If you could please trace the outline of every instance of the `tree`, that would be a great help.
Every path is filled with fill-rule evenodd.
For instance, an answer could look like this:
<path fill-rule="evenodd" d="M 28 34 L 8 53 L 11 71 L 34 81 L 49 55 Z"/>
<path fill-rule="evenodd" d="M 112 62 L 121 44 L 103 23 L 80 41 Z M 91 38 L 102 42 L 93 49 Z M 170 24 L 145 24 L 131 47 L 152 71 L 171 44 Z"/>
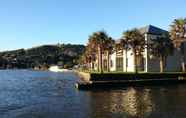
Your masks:
<path fill-rule="evenodd" d="M 90 52 L 94 52 L 94 51 L 96 52 L 96 56 L 98 60 L 98 71 L 102 73 L 103 71 L 103 66 L 102 62 L 103 58 L 102 60 L 103 53 L 106 48 L 106 42 L 108 39 L 109 38 L 107 34 L 105 33 L 107 32 L 102 31 L 96 32 L 92 34 L 89 38 L 89 44 L 88 42 L 90 50 L 95 50 Z"/>
<path fill-rule="evenodd" d="M 95 60 L 95 54 L 96 50 L 94 48 L 92 49 L 90 42 L 86 47 L 85 54 L 84 53 L 85 57 L 86 62 L 85 60 L 86 64 L 88 64 L 88 68 L 91 72 L 92 69 L 92 66 L 91 66 Z"/>
<path fill-rule="evenodd" d="M 110 70 L 110 54 L 112 53 L 114 44 L 116 42 L 110 37 L 106 39 L 105 44 L 105 50 L 107 58 L 107 72 L 111 71 Z"/>
<path fill-rule="evenodd" d="M 160 72 L 164 72 L 165 65 L 166 59 L 169 55 L 173 54 L 174 48 L 172 42 L 169 37 L 168 35 L 165 35 L 157 37 L 157 39 L 152 40 L 152 45 L 151 43 L 149 47 L 150 49 L 150 54 L 155 57 L 158 57 L 159 59 L 160 68 Z"/>
<path fill-rule="evenodd" d="M 175 19 L 171 25 L 170 24 L 171 28 L 170 32 L 171 40 L 172 40 L 175 47 L 180 52 L 181 56 L 181 62 L 182 72 L 185 72 L 185 64 L 184 57 L 185 59 L 184 54 L 184 43 L 186 40 L 186 19 L 182 18 L 178 18 L 180 19 Z"/>
<path fill-rule="evenodd" d="M 123 38 L 124 36 L 125 40 L 129 47 L 130 48 L 133 50 L 134 60 L 134 69 L 137 74 L 137 56 L 141 56 L 143 54 L 141 53 L 145 51 L 144 50 L 146 43 L 145 39 L 143 35 L 144 34 L 141 34 L 139 30 L 135 28 L 136 29 L 129 30 L 123 33 Z"/>
<path fill-rule="evenodd" d="M 125 70 L 127 73 L 127 51 L 129 48 L 127 42 L 128 41 L 124 38 L 126 37 L 122 37 L 119 41 L 119 43 L 116 43 L 115 46 L 116 50 L 122 50 L 122 55 L 123 53 L 123 49 L 124 51 L 125 54 L 124 54 L 126 58 L 125 63 L 126 61 L 126 68 L 125 66 L 126 70 Z"/>

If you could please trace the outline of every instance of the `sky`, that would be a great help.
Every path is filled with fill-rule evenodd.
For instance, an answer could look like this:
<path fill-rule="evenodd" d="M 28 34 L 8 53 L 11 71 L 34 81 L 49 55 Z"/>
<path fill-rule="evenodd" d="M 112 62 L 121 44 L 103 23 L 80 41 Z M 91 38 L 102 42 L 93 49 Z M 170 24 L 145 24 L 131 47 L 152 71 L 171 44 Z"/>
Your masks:
<path fill-rule="evenodd" d="M 122 36 L 122 32 L 135 27 L 142 27 L 150 24 L 164 29 L 169 31 L 169 26 L 175 18 L 186 17 L 186 0 L 0 0 L 0 51 L 17 49 L 22 48 L 29 48 L 41 45 L 48 44 L 66 43 L 79 44 L 86 44 L 89 36 L 94 32 L 102 30 L 106 31 L 108 35 L 116 39 L 120 38 Z"/>

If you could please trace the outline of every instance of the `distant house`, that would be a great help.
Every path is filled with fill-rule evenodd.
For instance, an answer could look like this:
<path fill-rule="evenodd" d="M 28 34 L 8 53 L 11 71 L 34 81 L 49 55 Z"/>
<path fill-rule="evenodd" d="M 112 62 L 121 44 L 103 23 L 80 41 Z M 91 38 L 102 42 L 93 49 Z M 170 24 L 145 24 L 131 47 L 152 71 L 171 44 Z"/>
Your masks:
<path fill-rule="evenodd" d="M 116 71 L 129 72 L 133 72 L 135 71 L 134 64 L 134 58 L 133 51 L 131 50 L 114 50 L 112 54 L 110 56 L 110 66 L 109 64 L 110 71 Z M 138 58 L 137 65 L 138 71 L 147 72 L 159 72 L 160 70 L 159 63 L 159 59 L 150 55 L 149 50 L 148 48 L 145 48 L 145 50 L 142 56 L 140 57 L 136 57 Z M 168 33 L 168 31 L 167 31 L 151 25 L 148 25 L 148 26 L 140 28 L 139 27 L 140 32 L 144 35 L 146 41 L 149 43 L 153 44 L 152 41 L 152 40 L 156 40 L 156 38 L 161 36 L 165 33 Z M 180 55 L 177 50 L 176 48 L 174 51 L 174 54 L 170 56 L 168 56 L 165 62 L 165 71 L 180 71 L 181 69 Z M 103 61 L 102 59 L 103 66 L 104 71 L 107 67 L 106 61 L 107 61 L 105 56 L 103 56 Z M 97 70 L 97 62 L 98 61 L 94 62 L 94 69 Z M 116 43 L 120 43 L 120 40 L 117 40 Z M 185 44 L 185 54 L 186 52 L 186 42 Z"/>

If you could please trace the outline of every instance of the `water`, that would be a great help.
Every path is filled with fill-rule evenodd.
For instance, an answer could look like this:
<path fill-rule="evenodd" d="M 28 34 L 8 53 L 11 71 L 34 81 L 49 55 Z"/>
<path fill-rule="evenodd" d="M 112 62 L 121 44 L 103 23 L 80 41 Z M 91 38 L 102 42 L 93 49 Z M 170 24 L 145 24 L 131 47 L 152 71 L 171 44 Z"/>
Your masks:
<path fill-rule="evenodd" d="M 79 91 L 74 88 L 74 84 L 78 77 L 73 73 L 58 73 L 37 71 L 21 70 L 2 70 L 0 73 L 0 118 L 186 118 L 186 85 L 168 86 L 165 87 L 161 86 L 132 88 L 132 87 L 120 89 L 104 90 L 83 91 Z"/>

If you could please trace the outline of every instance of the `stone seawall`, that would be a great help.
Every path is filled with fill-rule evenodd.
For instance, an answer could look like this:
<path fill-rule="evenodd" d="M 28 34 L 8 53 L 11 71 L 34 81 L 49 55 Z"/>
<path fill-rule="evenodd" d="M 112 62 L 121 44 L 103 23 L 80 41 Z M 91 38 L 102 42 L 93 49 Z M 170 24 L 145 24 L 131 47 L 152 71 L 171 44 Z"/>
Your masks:
<path fill-rule="evenodd" d="M 78 72 L 80 71 L 76 72 L 79 77 L 80 77 L 80 81 L 89 82 L 91 77 L 90 73 L 82 72 Z"/>
<path fill-rule="evenodd" d="M 76 88 L 81 89 L 103 88 L 101 89 L 116 87 L 122 87 L 137 86 L 141 86 L 164 85 L 168 85 L 185 84 L 186 82 L 186 73 L 137 73 L 139 74 L 131 73 L 101 73 L 103 74 L 97 73 L 92 73 L 78 72 L 78 74 L 81 79 L 81 81 L 80 81 L 75 84 Z"/>

